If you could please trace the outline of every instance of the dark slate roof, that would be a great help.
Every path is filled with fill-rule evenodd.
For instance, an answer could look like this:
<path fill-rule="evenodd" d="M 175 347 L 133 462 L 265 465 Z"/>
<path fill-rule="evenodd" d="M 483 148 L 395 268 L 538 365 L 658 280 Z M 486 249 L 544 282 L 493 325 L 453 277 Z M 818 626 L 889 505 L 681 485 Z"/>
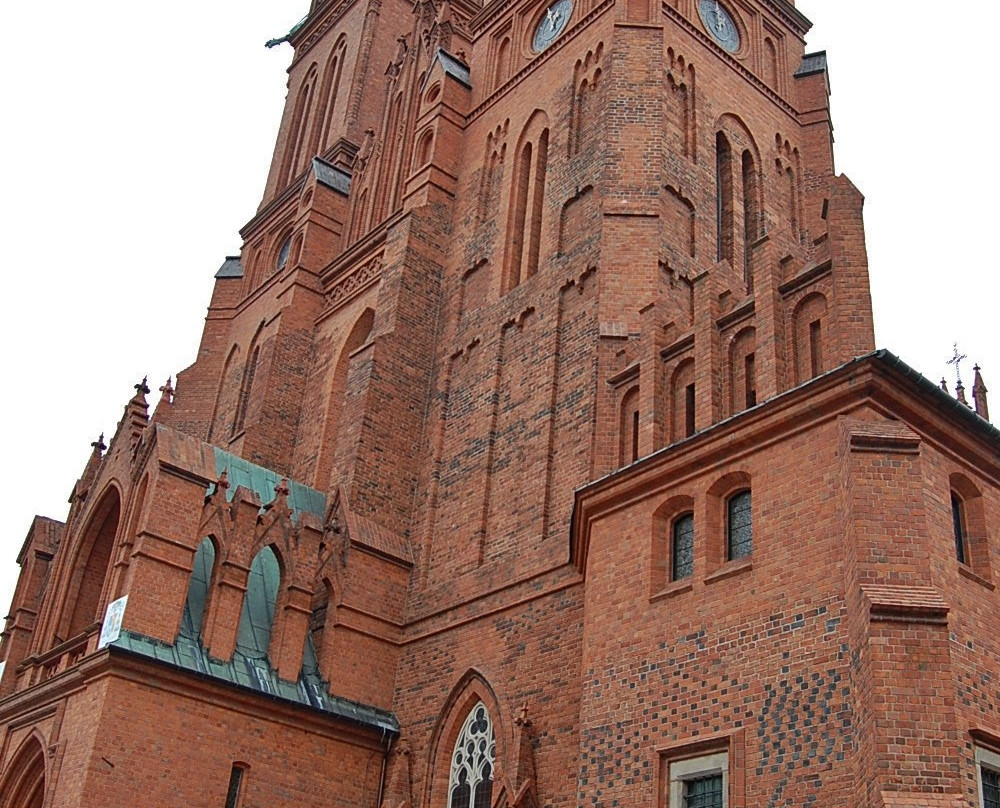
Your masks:
<path fill-rule="evenodd" d="M 219 269 L 215 275 L 215 278 L 239 278 L 243 277 L 243 269 L 241 264 L 241 260 L 239 256 L 227 256 Z"/>
<path fill-rule="evenodd" d="M 802 62 L 795 73 L 796 78 L 803 77 L 827 71 L 827 56 L 826 51 L 820 51 L 818 52 L 804 55 Z"/>
<path fill-rule="evenodd" d="M 446 74 L 454 78 L 467 87 L 472 88 L 471 79 L 469 67 L 462 62 L 456 57 L 439 48 L 436 55 L 437 60 L 441 63 L 443 69 Z"/>
<path fill-rule="evenodd" d="M 351 177 L 341 169 L 330 164 L 318 157 L 314 157 L 312 161 L 312 167 L 318 182 L 346 196 L 349 194 Z"/>
<path fill-rule="evenodd" d="M 307 673 L 305 669 L 297 682 L 290 682 L 280 679 L 265 659 L 251 659 L 237 652 L 229 663 L 212 659 L 198 642 L 182 635 L 172 645 L 122 629 L 119 638 L 110 644 L 111 648 L 190 672 L 203 677 L 262 694 L 278 700 L 294 703 L 318 712 L 381 732 L 399 733 L 399 722 L 391 712 L 331 695 L 326 685 L 313 673 Z"/>
<path fill-rule="evenodd" d="M 309 512 L 321 520 L 325 517 L 327 504 L 325 494 L 296 481 L 287 479 L 277 472 L 255 464 L 217 447 L 213 447 L 217 474 L 221 476 L 222 472 L 226 470 L 230 484 L 227 494 L 227 500 L 232 501 L 237 488 L 241 486 L 256 493 L 263 507 L 267 505 L 275 498 L 275 487 L 285 478 L 289 489 L 288 503 L 293 512 L 293 519 L 301 512 Z M 213 494 L 216 486 L 212 484 L 207 488 L 206 495 Z"/>

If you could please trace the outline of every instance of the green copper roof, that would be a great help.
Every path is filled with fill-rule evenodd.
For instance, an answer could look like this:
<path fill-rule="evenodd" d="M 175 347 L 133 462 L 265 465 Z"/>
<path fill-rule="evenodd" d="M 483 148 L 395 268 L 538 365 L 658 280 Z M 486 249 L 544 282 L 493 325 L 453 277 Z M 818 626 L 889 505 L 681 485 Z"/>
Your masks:
<path fill-rule="evenodd" d="M 174 645 L 169 644 L 122 629 L 119 638 L 110 647 L 199 675 L 300 705 L 319 712 L 376 730 L 395 734 L 399 732 L 399 723 L 391 712 L 331 695 L 327 687 L 315 673 L 307 672 L 305 664 L 298 682 L 285 681 L 278 676 L 266 659 L 251 659 L 238 652 L 227 662 L 211 659 L 197 640 L 180 635 Z"/>
<path fill-rule="evenodd" d="M 304 511 L 323 519 L 326 511 L 326 496 L 321 492 L 296 481 L 287 479 L 274 471 L 252 463 L 236 455 L 214 446 L 217 474 L 221 475 L 223 471 L 227 472 L 230 485 L 227 494 L 227 499 L 231 501 L 237 488 L 241 486 L 255 492 L 260 498 L 262 505 L 268 505 L 275 497 L 275 489 L 284 478 L 289 489 L 289 505 L 293 511 L 293 518 L 297 518 L 298 514 Z M 208 495 L 214 494 L 215 486 L 213 483 L 207 490 Z"/>

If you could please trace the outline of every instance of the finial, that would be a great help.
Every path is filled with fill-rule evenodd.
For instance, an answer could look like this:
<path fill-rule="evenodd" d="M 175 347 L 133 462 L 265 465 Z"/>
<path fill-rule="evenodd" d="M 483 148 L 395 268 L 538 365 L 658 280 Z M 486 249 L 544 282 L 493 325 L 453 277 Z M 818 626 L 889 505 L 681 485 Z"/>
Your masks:
<path fill-rule="evenodd" d="M 531 725 L 531 721 L 528 715 L 528 706 L 526 701 L 522 705 L 515 720 L 515 725 L 522 727 L 527 727 Z"/>
<path fill-rule="evenodd" d="M 980 366 L 977 363 L 974 367 L 974 381 L 972 391 L 972 395 L 975 406 L 976 413 L 985 420 L 989 420 L 987 395 L 988 391 L 982 378 Z"/>
<path fill-rule="evenodd" d="M 167 379 L 165 384 L 159 388 L 161 395 L 160 402 L 169 404 L 173 402 L 174 389 L 172 385 L 172 376 Z"/>
<path fill-rule="evenodd" d="M 956 380 L 956 389 L 963 387 L 960 372 L 960 363 L 968 357 L 964 354 L 960 354 L 957 345 L 957 341 L 953 345 L 953 355 L 946 363 L 955 366 Z"/>
<path fill-rule="evenodd" d="M 944 392 L 948 393 L 950 392 L 948 388 L 947 381 L 943 376 L 940 383 L 940 387 Z"/>
<path fill-rule="evenodd" d="M 217 489 L 227 490 L 230 485 L 228 479 L 228 469 L 223 469 L 217 482 Z"/>
<path fill-rule="evenodd" d="M 142 380 L 139 384 L 133 385 L 137 396 L 142 395 L 148 395 L 151 391 L 147 384 L 148 378 L 147 376 L 144 376 Z"/>
<path fill-rule="evenodd" d="M 104 433 L 102 432 L 97 440 L 90 444 L 96 453 L 103 453 L 107 448 L 104 441 Z"/>

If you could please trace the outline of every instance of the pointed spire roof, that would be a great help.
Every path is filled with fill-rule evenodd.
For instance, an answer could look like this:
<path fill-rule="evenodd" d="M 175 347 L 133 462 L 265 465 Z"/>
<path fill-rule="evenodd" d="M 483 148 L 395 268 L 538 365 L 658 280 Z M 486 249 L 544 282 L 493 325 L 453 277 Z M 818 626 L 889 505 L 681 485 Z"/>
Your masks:
<path fill-rule="evenodd" d="M 976 413 L 985 420 L 989 421 L 989 416 L 987 395 L 988 391 L 982 378 L 980 366 L 977 363 L 974 367 L 974 381 L 972 389 L 972 395 L 975 406 Z"/>

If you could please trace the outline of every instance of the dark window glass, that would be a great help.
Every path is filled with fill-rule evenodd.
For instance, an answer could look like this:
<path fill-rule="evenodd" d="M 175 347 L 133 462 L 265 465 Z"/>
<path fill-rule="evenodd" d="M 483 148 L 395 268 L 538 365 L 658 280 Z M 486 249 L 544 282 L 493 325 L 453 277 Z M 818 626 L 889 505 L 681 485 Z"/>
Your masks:
<path fill-rule="evenodd" d="M 821 372 L 822 364 L 822 346 L 821 323 L 820 319 L 810 323 L 809 330 L 810 366 L 812 376 L 817 376 Z"/>
<path fill-rule="evenodd" d="M 279 271 L 286 267 L 289 255 L 291 243 L 291 237 L 287 237 L 281 245 L 276 263 L 276 269 Z"/>
<path fill-rule="evenodd" d="M 464 781 L 467 779 L 464 771 L 459 776 L 459 782 L 455 784 L 451 792 L 451 796 L 449 808 L 470 808 L 471 802 L 471 789 L 468 783 Z"/>
<path fill-rule="evenodd" d="M 689 577 L 693 574 L 694 546 L 694 519 L 693 514 L 689 513 L 676 518 L 673 525 L 671 571 L 671 580 L 678 580 Z"/>
<path fill-rule="evenodd" d="M 689 437 L 693 435 L 695 431 L 695 385 L 692 383 L 685 388 L 685 436 Z"/>
<path fill-rule="evenodd" d="M 212 572 L 215 556 L 215 548 L 210 539 L 204 538 L 198 548 L 193 559 L 193 567 L 189 580 L 188 592 L 184 610 L 180 633 L 192 640 L 197 640 L 201 634 L 204 612 L 209 593 Z"/>
<path fill-rule="evenodd" d="M 236 808 L 238 803 L 244 770 L 237 766 L 233 766 L 231 772 L 228 790 L 226 799 L 225 808 Z"/>
<path fill-rule="evenodd" d="M 985 767 L 981 767 L 981 774 L 983 790 L 983 808 L 1000 808 L 1000 772 Z"/>
<path fill-rule="evenodd" d="M 274 552 L 270 547 L 265 547 L 257 554 L 251 565 L 237 636 L 237 651 L 251 659 L 263 659 L 267 657 L 281 576 L 279 564 Z"/>
<path fill-rule="evenodd" d="M 475 793 L 474 808 L 490 808 L 491 803 L 493 783 L 492 774 L 492 769 L 489 763 L 485 763 L 481 771 L 483 779 L 477 784 Z"/>
<path fill-rule="evenodd" d="M 967 563 L 965 544 L 964 515 L 964 503 L 957 494 L 951 493 L 951 500 L 956 557 L 960 563 Z"/>
<path fill-rule="evenodd" d="M 757 402 L 756 390 L 755 367 L 755 353 L 750 353 L 745 357 L 744 364 L 744 377 L 745 389 L 744 394 L 746 409 L 755 406 Z"/>
<path fill-rule="evenodd" d="M 708 776 L 685 781 L 683 793 L 685 808 L 723 808 L 723 779 L 721 774 Z"/>
<path fill-rule="evenodd" d="M 727 505 L 727 554 L 728 560 L 742 559 L 751 555 L 753 549 L 752 534 L 751 501 L 751 493 L 748 489 L 732 495 L 729 499 Z"/>

